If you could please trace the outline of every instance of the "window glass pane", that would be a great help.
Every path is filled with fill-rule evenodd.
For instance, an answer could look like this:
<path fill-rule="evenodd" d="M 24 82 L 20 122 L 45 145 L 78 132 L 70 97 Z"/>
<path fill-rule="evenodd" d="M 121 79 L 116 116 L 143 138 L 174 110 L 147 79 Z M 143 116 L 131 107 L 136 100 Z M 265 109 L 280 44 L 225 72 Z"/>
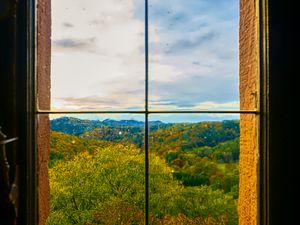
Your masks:
<path fill-rule="evenodd" d="M 51 128 L 51 136 L 50 143 L 51 147 L 49 165 L 49 175 L 51 195 L 51 206 L 50 215 L 48 219 L 48 224 L 143 224 L 144 220 L 145 172 L 144 159 L 145 157 L 143 148 L 144 144 L 144 118 L 138 115 L 108 115 L 85 114 L 83 115 L 53 115 L 50 122 Z"/>
<path fill-rule="evenodd" d="M 125 0 L 121 1 L 117 0 L 66 0 L 62 1 L 58 0 L 52 0 L 52 42 L 51 65 L 51 106 L 52 110 L 58 109 L 93 110 L 107 110 L 142 109 L 144 106 L 144 39 L 144 5 L 139 1 Z"/>
<path fill-rule="evenodd" d="M 239 0 L 216 1 L 206 0 L 189 0 L 185 1 L 179 0 L 151 0 L 149 4 L 149 53 L 150 63 L 149 68 L 150 108 L 157 110 L 239 110 L 239 96 L 238 57 Z"/>
<path fill-rule="evenodd" d="M 227 224 L 234 225 L 238 224 L 237 203 L 238 199 L 239 179 L 239 136 L 240 132 L 239 119 L 239 115 L 187 114 L 179 114 L 158 115 L 151 115 L 150 121 L 157 121 L 150 126 L 150 149 L 149 184 L 150 214 L 151 224 Z"/>

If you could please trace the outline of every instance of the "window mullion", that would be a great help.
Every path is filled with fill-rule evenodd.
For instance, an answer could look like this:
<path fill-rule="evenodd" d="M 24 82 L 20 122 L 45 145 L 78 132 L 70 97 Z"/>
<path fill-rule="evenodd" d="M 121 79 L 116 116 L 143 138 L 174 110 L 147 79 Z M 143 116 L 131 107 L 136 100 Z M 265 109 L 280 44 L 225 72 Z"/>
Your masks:
<path fill-rule="evenodd" d="M 145 224 L 148 225 L 149 223 L 149 126 L 148 122 L 149 118 L 149 100 L 148 102 L 149 91 L 148 87 L 149 83 L 149 42 L 148 21 L 148 0 L 145 0 L 145 144 L 145 195 Z"/>

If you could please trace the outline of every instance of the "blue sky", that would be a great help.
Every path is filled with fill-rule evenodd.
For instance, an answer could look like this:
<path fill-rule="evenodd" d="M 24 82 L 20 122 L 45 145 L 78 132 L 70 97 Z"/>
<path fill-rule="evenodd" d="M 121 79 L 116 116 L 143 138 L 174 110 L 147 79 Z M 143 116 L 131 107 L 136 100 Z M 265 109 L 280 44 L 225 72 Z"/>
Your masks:
<path fill-rule="evenodd" d="M 52 74 L 51 93 L 52 109 L 85 110 L 135 110 L 143 109 L 144 103 L 144 58 L 144 1 L 140 0 L 52 0 Z M 149 97 L 150 109 L 163 110 L 178 110 L 182 109 L 193 110 L 230 110 L 239 109 L 238 83 L 238 40 L 239 0 L 149 0 Z"/>
<path fill-rule="evenodd" d="M 238 109 L 238 103 L 238 1 L 198 0 L 191 0 L 187 1 L 177 0 L 169 0 L 161 1 L 155 0 L 150 2 L 149 10 L 150 32 L 150 75 L 153 75 L 150 79 L 150 96 L 151 102 L 158 108 L 171 108 L 169 107 L 188 109 Z M 157 68 L 161 64 L 172 68 L 173 73 L 162 71 L 156 74 Z"/>

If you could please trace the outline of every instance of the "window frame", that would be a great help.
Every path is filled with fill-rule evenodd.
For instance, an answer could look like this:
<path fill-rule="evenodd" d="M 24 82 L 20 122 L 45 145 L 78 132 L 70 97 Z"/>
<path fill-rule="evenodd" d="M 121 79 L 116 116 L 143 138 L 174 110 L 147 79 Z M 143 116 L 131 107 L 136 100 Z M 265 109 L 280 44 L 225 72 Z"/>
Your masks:
<path fill-rule="evenodd" d="M 169 114 L 173 113 L 179 114 L 192 113 L 190 114 L 221 113 L 254 114 L 258 116 L 259 120 L 259 131 L 260 161 L 260 170 L 258 174 L 259 186 L 259 199 L 258 203 L 259 215 L 259 224 L 268 224 L 269 209 L 268 202 L 269 185 L 268 178 L 268 159 L 269 161 L 268 150 L 269 135 L 268 128 L 269 124 L 268 113 L 268 69 L 268 30 L 267 23 L 268 19 L 267 0 L 263 0 L 259 1 L 260 20 L 260 77 L 258 78 L 260 83 L 259 88 L 260 93 L 259 106 L 259 110 L 216 110 L 184 111 L 180 110 L 176 111 L 153 111 L 148 109 L 148 52 L 148 0 L 145 0 L 145 55 L 145 110 L 138 111 L 61 111 L 41 110 L 37 109 L 36 77 L 36 31 L 36 4 L 35 0 L 29 0 L 24 3 L 19 3 L 23 8 L 20 13 L 20 18 L 24 19 L 21 24 L 26 26 L 20 34 L 27 39 L 20 44 L 27 53 L 23 55 L 22 59 L 25 64 L 23 69 L 26 71 L 26 93 L 24 97 L 26 104 L 26 116 L 24 119 L 24 128 L 23 133 L 26 137 L 26 145 L 22 145 L 27 148 L 26 155 L 26 160 L 27 176 L 26 185 L 27 189 L 26 204 L 26 212 L 27 224 L 37 224 L 37 214 L 38 210 L 37 201 L 37 140 L 36 142 L 37 133 L 36 129 L 37 125 L 37 117 L 38 115 L 84 113 L 137 113 L 145 115 L 145 151 L 149 154 L 149 134 L 148 119 L 150 114 L 158 114 L 156 113 Z M 149 192 L 148 188 L 149 174 L 149 161 L 148 154 L 145 154 L 145 174 L 146 182 L 145 186 L 146 214 L 146 224 L 147 224 L 149 213 Z"/>
<path fill-rule="evenodd" d="M 259 75 L 260 83 L 259 88 L 260 92 L 259 101 L 259 106 L 260 110 L 259 115 L 259 138 L 259 152 L 260 156 L 258 177 L 259 181 L 259 188 L 257 205 L 258 211 L 258 223 L 262 225 L 266 225 L 270 224 L 269 215 L 269 193 L 270 189 L 269 184 L 269 125 L 269 82 L 269 22 L 269 4 L 268 0 L 259 0 L 259 69 L 260 67 Z"/>

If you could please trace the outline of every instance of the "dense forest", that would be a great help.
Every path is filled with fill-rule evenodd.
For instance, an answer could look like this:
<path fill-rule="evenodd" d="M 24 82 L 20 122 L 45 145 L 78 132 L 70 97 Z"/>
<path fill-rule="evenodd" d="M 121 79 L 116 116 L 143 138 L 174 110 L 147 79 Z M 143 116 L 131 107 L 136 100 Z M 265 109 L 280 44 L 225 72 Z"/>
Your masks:
<path fill-rule="evenodd" d="M 144 224 L 145 186 L 144 122 L 132 120 L 124 120 L 118 121 L 109 119 L 103 121 L 83 120 L 75 118 L 64 117 L 51 120 L 51 151 L 49 165 L 51 196 L 51 212 L 48 221 L 48 225 L 80 224 L 84 225 L 97 224 Z M 149 151 L 149 208 L 151 224 L 223 224 L 234 225 L 238 224 L 237 208 L 238 190 L 239 132 L 239 121 L 235 120 L 217 122 L 181 123 L 164 123 L 160 121 L 154 121 L 150 122 Z"/>

